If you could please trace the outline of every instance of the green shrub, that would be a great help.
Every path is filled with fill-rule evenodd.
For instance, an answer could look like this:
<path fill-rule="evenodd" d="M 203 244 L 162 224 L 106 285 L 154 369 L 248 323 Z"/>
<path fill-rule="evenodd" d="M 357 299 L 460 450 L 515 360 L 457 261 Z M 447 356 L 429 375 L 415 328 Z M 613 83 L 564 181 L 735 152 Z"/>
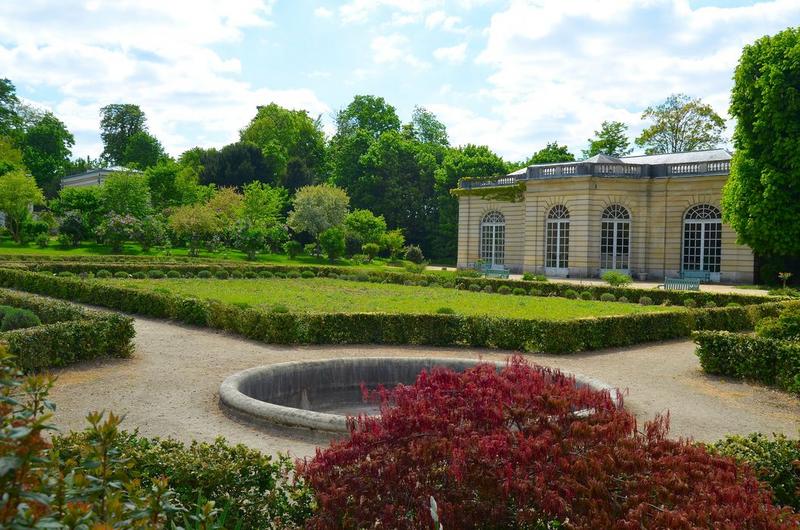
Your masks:
<path fill-rule="evenodd" d="M 313 271 L 309 270 L 305 270 L 300 273 L 300 277 L 307 279 L 316 277 Z"/>
<path fill-rule="evenodd" d="M 270 312 L 274 313 L 283 314 L 289 313 L 290 311 L 288 307 L 282 304 L 275 304 L 277 305 L 273 305 L 270 309 Z"/>
<path fill-rule="evenodd" d="M 694 299 L 690 298 L 686 298 L 683 303 L 686 308 L 693 309 L 697 307 L 697 303 Z"/>
<path fill-rule="evenodd" d="M 115 278 L 123 279 L 127 279 L 131 277 L 132 276 L 128 273 L 124 271 L 117 271 L 113 274 Z"/>
<path fill-rule="evenodd" d="M 135 271 L 131 276 L 132 278 L 137 279 L 145 279 L 147 278 L 147 274 L 143 271 Z"/>
<path fill-rule="evenodd" d="M 248 279 L 254 279 L 258 278 L 258 273 L 254 272 L 256 271 L 249 270 L 244 273 L 244 277 Z"/>
<path fill-rule="evenodd" d="M 507 295 L 512 293 L 510 292 L 512 292 L 510 287 L 506 285 L 501 285 L 497 290 L 498 294 Z M 488 291 L 486 292 L 490 292 L 492 291 Z"/>
<path fill-rule="evenodd" d="M 423 262 L 423 263 L 406 262 L 404 265 L 404 269 L 409 273 L 414 274 L 420 274 L 424 272 L 426 268 L 427 264 Z"/>
<path fill-rule="evenodd" d="M 327 274 L 328 278 L 334 279 L 338 279 L 340 275 L 335 272 L 330 272 Z"/>
<path fill-rule="evenodd" d="M 613 294 L 609 293 L 604 293 L 600 295 L 600 300 L 604 302 L 615 302 L 616 298 Z"/>
<path fill-rule="evenodd" d="M 533 296 L 542 296 L 542 291 L 538 289 L 531 289 L 530 291 L 530 295 Z"/>
<path fill-rule="evenodd" d="M 711 453 L 732 457 L 738 461 L 749 464 L 754 470 L 759 478 L 771 487 L 776 504 L 790 507 L 800 512 L 800 441 L 792 440 L 781 434 L 773 434 L 771 438 L 761 433 L 753 433 L 747 436 L 730 435 L 721 440 L 707 446 Z"/>
<path fill-rule="evenodd" d="M 166 276 L 164 271 L 157 269 L 153 269 L 149 271 L 148 270 L 147 276 L 152 279 L 161 279 L 165 277 Z"/>
<path fill-rule="evenodd" d="M 602 274 L 601 279 L 605 281 L 610 285 L 614 287 L 619 287 L 627 285 L 632 283 L 632 278 L 627 274 L 616 271 L 608 271 Z"/>
<path fill-rule="evenodd" d="M 75 274 L 69 271 L 62 271 L 57 274 L 58 277 L 63 277 L 68 278 L 75 277 Z"/>
<path fill-rule="evenodd" d="M 302 253 L 303 247 L 302 243 L 292 240 L 284 243 L 283 248 L 284 252 L 291 258 L 294 259 L 298 255 Z"/>
<path fill-rule="evenodd" d="M 487 293 L 492 293 L 493 291 L 493 289 L 491 285 L 485 285 L 482 290 L 482 292 Z"/>
<path fill-rule="evenodd" d="M 45 233 L 40 233 L 35 238 L 35 242 L 38 248 L 47 248 L 49 244 L 50 240 L 49 234 Z"/>
<path fill-rule="evenodd" d="M 285 277 L 289 279 L 297 279 L 301 278 L 301 273 L 295 270 L 292 270 L 285 274 Z"/>
<path fill-rule="evenodd" d="M 0 325 L 0 332 L 29 328 L 41 325 L 41 321 L 38 316 L 31 311 L 26 309 L 11 308 L 11 309 L 4 311 L 2 321 Z"/>
<path fill-rule="evenodd" d="M 578 292 L 572 289 L 569 289 L 564 292 L 564 297 L 570 299 L 577 299 L 578 297 Z"/>
<path fill-rule="evenodd" d="M 217 271 L 216 271 L 214 275 L 217 279 L 224 280 L 229 278 L 229 274 L 226 270 L 222 269 Z"/>
<path fill-rule="evenodd" d="M 778 317 L 771 317 L 763 319 L 756 324 L 756 333 L 758 336 L 780 340 L 800 340 L 800 307 L 796 306 L 791 306 L 780 313 Z"/>
<path fill-rule="evenodd" d="M 421 280 L 415 284 L 416 286 L 423 287 L 428 287 L 428 282 L 424 280 Z"/>
<path fill-rule="evenodd" d="M 710 300 L 704 304 L 705 309 L 706 308 L 713 308 L 717 307 L 717 305 L 714 301 Z"/>
<path fill-rule="evenodd" d="M 481 276 L 480 272 L 476 270 L 472 269 L 463 268 L 456 271 L 456 276 L 463 278 L 480 278 Z"/>
<path fill-rule="evenodd" d="M 793 288 L 787 287 L 785 288 L 779 288 L 770 290 L 768 293 L 771 296 L 778 296 L 796 298 L 800 298 L 800 290 L 795 289 Z"/>
<path fill-rule="evenodd" d="M 519 287 L 515 287 L 512 291 L 512 294 L 519 296 L 523 296 L 528 294 L 527 293 L 525 289 Z"/>
<path fill-rule="evenodd" d="M 694 339 L 698 346 L 696 352 L 703 370 L 710 374 L 723 375 L 741 379 L 755 380 L 768 385 L 773 385 L 790 392 L 800 393 L 800 343 L 722 331 L 703 331 L 693 334 Z"/>
<path fill-rule="evenodd" d="M 95 277 L 98 278 L 103 279 L 112 278 L 113 274 L 109 271 L 105 269 L 100 269 L 95 273 Z"/>
<path fill-rule="evenodd" d="M 591 292 L 589 291 L 584 291 L 580 293 L 580 299 L 588 301 L 593 300 L 593 296 Z"/>
<path fill-rule="evenodd" d="M 671 306 L 672 305 L 672 301 L 669 299 L 665 299 L 662 303 L 661 305 L 667 307 Z"/>
<path fill-rule="evenodd" d="M 639 304 L 644 306 L 648 306 L 653 304 L 653 302 L 651 298 L 647 296 L 641 296 L 639 299 Z"/>
<path fill-rule="evenodd" d="M 361 273 L 356 274 L 353 279 L 356 281 L 361 282 L 369 282 L 371 278 L 370 277 L 367 273 L 359 272 Z"/>
<path fill-rule="evenodd" d="M 181 278 L 181 274 L 179 271 L 175 270 L 170 270 L 166 272 L 166 277 L 172 279 Z"/>
<path fill-rule="evenodd" d="M 734 302 L 730 302 L 726 304 L 725 307 L 730 307 L 728 308 L 735 307 L 741 307 L 741 304 Z"/>
<path fill-rule="evenodd" d="M 286 274 L 282 272 L 275 272 L 274 275 L 274 277 L 280 279 L 284 279 L 286 278 Z"/>
<path fill-rule="evenodd" d="M 197 272 L 197 277 L 203 279 L 207 279 L 212 277 L 212 273 L 208 270 L 201 270 Z"/>
<path fill-rule="evenodd" d="M 274 274 L 272 272 L 268 271 L 260 271 L 257 275 L 261 278 L 267 279 L 275 277 L 274 276 Z"/>
<path fill-rule="evenodd" d="M 619 296 L 621 297 L 618 297 L 617 301 L 621 303 L 627 303 L 629 302 L 628 298 L 624 296 Z"/>
<path fill-rule="evenodd" d="M 455 314 L 455 310 L 449 307 L 439 307 L 436 311 L 437 314 L 442 314 L 451 315 Z"/>
<path fill-rule="evenodd" d="M 235 269 L 230 272 L 230 277 L 234 279 L 242 279 L 244 276 L 243 272 L 237 269 Z"/>

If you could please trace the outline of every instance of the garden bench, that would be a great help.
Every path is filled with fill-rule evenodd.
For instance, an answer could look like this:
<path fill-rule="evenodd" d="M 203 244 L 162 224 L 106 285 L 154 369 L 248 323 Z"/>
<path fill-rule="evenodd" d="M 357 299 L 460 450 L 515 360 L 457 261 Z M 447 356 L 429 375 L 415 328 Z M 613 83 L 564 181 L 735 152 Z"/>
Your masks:
<path fill-rule="evenodd" d="M 486 277 L 495 277 L 507 279 L 509 275 L 510 270 L 500 265 L 482 265 L 478 270 Z"/>
<path fill-rule="evenodd" d="M 700 279 L 680 278 L 671 278 L 665 277 L 663 285 L 658 287 L 662 287 L 667 290 L 672 290 L 699 291 L 700 283 Z"/>
<path fill-rule="evenodd" d="M 681 278 L 689 280 L 696 280 L 699 282 L 706 281 L 706 282 L 710 281 L 710 277 L 711 273 L 708 271 L 686 270 L 681 271 Z"/>

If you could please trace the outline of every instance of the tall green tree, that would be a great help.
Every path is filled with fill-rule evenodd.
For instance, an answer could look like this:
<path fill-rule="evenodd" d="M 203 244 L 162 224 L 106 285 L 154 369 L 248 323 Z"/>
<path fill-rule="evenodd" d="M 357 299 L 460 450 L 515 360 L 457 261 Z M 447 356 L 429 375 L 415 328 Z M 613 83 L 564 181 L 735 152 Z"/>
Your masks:
<path fill-rule="evenodd" d="M 358 131 L 366 132 L 375 138 L 388 131 L 399 131 L 401 123 L 395 108 L 386 102 L 382 97 L 367 95 L 356 95 L 353 100 L 346 108 L 339 111 L 335 117 L 337 129 L 336 136 L 345 137 L 353 135 Z"/>
<path fill-rule="evenodd" d="M 645 129 L 635 141 L 638 146 L 645 147 L 647 154 L 658 154 L 716 148 L 723 140 L 723 133 L 725 129 L 725 122 L 710 105 L 704 103 L 699 98 L 693 99 L 684 94 L 673 94 L 658 106 L 646 108 L 641 116 L 643 120 L 652 120 L 654 123 Z"/>
<path fill-rule="evenodd" d="M 160 160 L 157 164 L 146 169 L 145 174 L 150 192 L 152 204 L 155 210 L 161 211 L 165 208 L 182 204 L 182 195 L 179 189 L 178 176 L 182 168 L 179 164 L 172 160 L 165 158 Z"/>
<path fill-rule="evenodd" d="M 14 241 L 18 243 L 22 242 L 22 229 L 24 224 L 30 217 L 30 207 L 44 204 L 44 196 L 33 177 L 25 174 L 23 170 L 14 170 L 0 177 L 0 212 L 5 213 L 5 223 Z"/>
<path fill-rule="evenodd" d="M 575 161 L 574 155 L 569 151 L 567 145 L 559 145 L 557 141 L 550 142 L 542 149 L 536 152 L 525 164 L 526 165 L 555 163 Z"/>
<path fill-rule="evenodd" d="M 143 170 L 154 166 L 162 159 L 166 158 L 166 154 L 162 145 L 153 135 L 146 131 L 140 131 L 131 135 L 127 141 L 123 156 L 122 164 L 127 167 Z"/>
<path fill-rule="evenodd" d="M 20 127 L 20 121 L 17 109 L 20 102 L 16 94 L 16 89 L 13 83 L 9 79 L 3 78 L 0 81 L 0 136 L 9 136 Z"/>
<path fill-rule="evenodd" d="M 313 183 L 317 179 L 324 160 L 325 138 L 319 119 L 313 120 L 306 111 L 298 111 L 286 109 L 274 103 L 264 106 L 259 106 L 256 115 L 240 133 L 240 141 L 252 143 L 261 149 L 266 165 L 267 176 L 272 183 L 289 188 L 292 192 L 299 187 Z"/>
<path fill-rule="evenodd" d="M 101 156 L 108 164 L 121 165 L 125 164 L 125 154 L 130 138 L 137 133 L 146 132 L 146 118 L 144 113 L 138 105 L 132 104 L 111 104 L 101 108 L 100 112 L 101 118 L 100 128 L 104 149 Z"/>
<path fill-rule="evenodd" d="M 70 159 L 71 149 L 74 144 L 74 137 L 68 130 L 65 124 L 51 113 L 46 111 L 41 118 L 25 131 L 22 142 L 22 150 L 24 163 L 46 196 L 51 198 L 55 196 L 60 188 L 61 177 L 65 176 L 71 167 Z"/>
<path fill-rule="evenodd" d="M 22 151 L 16 146 L 16 144 L 10 136 L 0 136 L 0 176 L 14 170 L 22 170 L 27 173 L 27 170 L 24 164 Z"/>
<path fill-rule="evenodd" d="M 273 187 L 258 181 L 254 181 L 243 186 L 242 219 L 250 225 L 268 228 L 283 220 L 284 210 L 288 201 L 287 189 L 280 187 Z"/>
<path fill-rule="evenodd" d="M 80 187 L 68 187 L 61 190 L 56 198 L 52 199 L 49 203 L 50 210 L 57 216 L 61 218 L 65 217 L 70 212 L 79 212 L 84 225 L 91 231 L 94 231 L 100 224 L 102 217 L 105 212 L 103 203 L 102 190 L 102 186 L 82 186 Z"/>
<path fill-rule="evenodd" d="M 468 144 L 468 145 L 448 150 L 440 166 L 435 172 L 435 193 L 437 205 L 438 220 L 432 237 L 433 241 L 432 248 L 427 254 L 434 259 L 455 258 L 457 250 L 458 214 L 458 200 L 449 192 L 453 189 L 457 188 L 459 180 L 466 177 L 488 177 L 508 174 L 509 166 L 502 158 L 487 147 Z"/>
<path fill-rule="evenodd" d="M 446 127 L 437 117 L 437 116 L 424 108 L 419 106 L 415 106 L 413 112 L 411 121 L 408 127 L 411 135 L 418 141 L 422 143 L 428 143 L 443 146 L 449 146 L 449 141 Z"/>
<path fill-rule="evenodd" d="M 261 149 L 253 143 L 240 141 L 226 146 L 219 150 L 213 149 L 204 150 L 199 158 L 202 169 L 199 176 L 202 184 L 214 184 L 221 187 L 233 187 L 240 188 L 251 181 L 259 181 L 275 185 L 275 181 L 270 177 L 268 168 Z"/>
<path fill-rule="evenodd" d="M 723 191 L 723 217 L 737 232 L 740 242 L 746 243 L 758 253 L 767 256 L 796 256 L 800 254 L 800 160 L 800 28 L 791 28 L 772 36 L 767 36 L 744 48 L 734 75 L 734 85 L 731 97 L 730 114 L 737 119 L 733 140 L 736 150 L 733 158 L 730 175 Z"/>
<path fill-rule="evenodd" d="M 594 131 L 594 138 L 589 138 L 589 148 L 583 151 L 583 157 L 588 158 L 600 154 L 615 157 L 621 157 L 630 154 L 632 151 L 627 133 L 628 129 L 627 125 L 618 121 L 603 121 L 599 131 Z"/>
<path fill-rule="evenodd" d="M 102 197 L 105 211 L 122 216 L 129 215 L 141 220 L 152 212 L 151 194 L 145 174 L 129 172 L 111 174 L 102 185 Z"/>

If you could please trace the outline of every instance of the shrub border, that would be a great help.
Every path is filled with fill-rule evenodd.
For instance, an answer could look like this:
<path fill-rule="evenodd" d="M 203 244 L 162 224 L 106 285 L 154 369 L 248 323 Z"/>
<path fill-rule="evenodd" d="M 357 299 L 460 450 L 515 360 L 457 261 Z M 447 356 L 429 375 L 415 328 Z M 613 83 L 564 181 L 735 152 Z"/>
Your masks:
<path fill-rule="evenodd" d="M 646 342 L 689 337 L 693 330 L 751 330 L 756 321 L 766 316 L 775 316 L 786 302 L 775 302 L 747 306 L 661 312 L 555 321 L 441 314 L 329 313 L 280 313 L 240 307 L 215 301 L 122 287 L 115 285 L 13 269 L 0 269 L 0 286 L 11 286 L 28 291 L 85 303 L 99 305 L 126 312 L 173 320 L 227 331 L 267 343 L 290 344 L 401 344 L 486 347 L 531 352 L 563 353 L 631 345 Z"/>

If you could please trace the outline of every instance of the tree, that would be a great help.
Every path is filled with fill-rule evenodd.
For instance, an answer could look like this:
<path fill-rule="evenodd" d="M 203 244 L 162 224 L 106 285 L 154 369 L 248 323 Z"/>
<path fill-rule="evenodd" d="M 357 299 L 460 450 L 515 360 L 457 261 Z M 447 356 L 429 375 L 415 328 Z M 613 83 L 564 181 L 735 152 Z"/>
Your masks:
<path fill-rule="evenodd" d="M 0 136 L 0 176 L 14 170 L 21 170 L 27 173 L 23 160 L 23 154 L 21 150 L 17 148 L 12 138 L 8 136 Z"/>
<path fill-rule="evenodd" d="M 550 142 L 542 149 L 536 152 L 525 164 L 525 165 L 558 163 L 563 162 L 570 162 L 575 160 L 574 154 L 570 153 L 566 145 L 558 145 L 557 141 Z"/>
<path fill-rule="evenodd" d="M 49 207 L 54 214 L 59 217 L 64 217 L 70 212 L 78 212 L 81 216 L 87 231 L 90 232 L 94 231 L 100 224 L 104 210 L 102 191 L 101 186 L 88 186 L 84 187 L 72 187 L 64 188 L 59 192 L 58 196 L 50 201 Z"/>
<path fill-rule="evenodd" d="M 41 118 L 25 131 L 22 144 L 23 161 L 25 165 L 48 197 L 54 197 L 60 188 L 61 178 L 66 175 L 71 166 L 70 161 L 71 149 L 74 144 L 74 138 L 63 123 L 50 112 L 45 112 Z"/>
<path fill-rule="evenodd" d="M 288 219 L 289 226 L 297 232 L 307 232 L 316 242 L 321 233 L 330 228 L 342 225 L 347 214 L 350 200 L 345 191 L 335 186 L 326 184 L 307 186 L 299 189 L 293 200 L 293 209 L 290 213 Z"/>
<path fill-rule="evenodd" d="M 101 157 L 108 163 L 121 166 L 125 161 L 125 154 L 130 138 L 137 133 L 146 131 L 146 118 L 144 113 L 138 105 L 132 104 L 111 104 L 100 108 L 101 121 L 100 125 L 101 135 L 104 147 Z"/>
<path fill-rule="evenodd" d="M 351 136 L 358 131 L 365 131 L 373 138 L 377 138 L 386 131 L 400 131 L 400 120 L 394 107 L 390 105 L 381 97 L 366 95 L 356 95 L 351 103 L 344 109 L 339 111 L 335 117 L 337 128 L 336 136 L 343 137 Z"/>
<path fill-rule="evenodd" d="M 219 219 L 215 212 L 207 204 L 192 204 L 176 208 L 169 218 L 168 223 L 172 231 L 187 244 L 190 257 L 199 255 L 199 249 L 206 240 L 216 234 L 221 230 Z"/>
<path fill-rule="evenodd" d="M 288 195 L 285 188 L 275 188 L 261 182 L 255 181 L 244 186 L 243 193 L 243 207 L 242 218 L 251 225 L 269 228 L 282 220 L 284 210 L 288 202 Z"/>
<path fill-rule="evenodd" d="M 509 170 L 508 164 L 498 155 L 490 150 L 487 146 L 478 146 L 469 144 L 458 148 L 450 149 L 446 153 L 442 162 L 435 172 L 435 191 L 438 219 L 432 235 L 432 244 L 428 254 L 435 259 L 454 258 L 457 250 L 458 214 L 458 200 L 449 192 L 457 187 L 460 179 L 467 177 L 489 177 L 507 174 Z"/>
<path fill-rule="evenodd" d="M 129 214 L 119 214 L 111 212 L 103 221 L 97 231 L 98 236 L 104 243 L 109 244 L 112 248 L 112 252 L 117 254 L 122 252 L 124 243 L 129 240 L 134 238 L 140 230 L 140 221 L 135 217 Z"/>
<path fill-rule="evenodd" d="M 155 165 L 146 169 L 145 174 L 150 191 L 152 204 L 155 210 L 160 211 L 168 207 L 182 204 L 182 194 L 178 188 L 178 175 L 182 168 L 179 164 L 169 159 L 163 158 Z"/>
<path fill-rule="evenodd" d="M 410 124 L 410 129 L 411 133 L 416 140 L 422 143 L 429 143 L 442 146 L 448 146 L 449 142 L 446 127 L 434 114 L 428 111 L 424 107 L 415 106 L 412 116 L 412 120 Z"/>
<path fill-rule="evenodd" d="M 363 209 L 358 209 L 347 214 L 344 223 L 347 236 L 355 240 L 360 248 L 361 245 L 369 243 L 378 243 L 383 235 L 386 231 L 387 225 L 383 216 L 376 216 L 371 211 Z"/>
<path fill-rule="evenodd" d="M 240 133 L 240 141 L 252 143 L 261 149 L 267 168 L 267 175 L 270 181 L 293 190 L 313 179 L 323 163 L 325 140 L 320 119 L 313 120 L 306 111 L 297 111 L 286 109 L 274 103 L 264 106 L 259 106 L 256 115 Z M 292 174 L 288 173 L 291 167 Z"/>
<path fill-rule="evenodd" d="M 405 238 L 402 229 L 394 229 L 386 232 L 381 239 L 381 246 L 388 252 L 390 259 L 396 259 L 403 248 L 405 244 Z"/>
<path fill-rule="evenodd" d="M 319 242 L 330 262 L 332 263 L 344 253 L 345 247 L 345 238 L 344 231 L 337 226 L 333 226 L 321 233 L 319 237 Z"/>
<path fill-rule="evenodd" d="M 133 134 L 129 137 L 124 151 L 122 164 L 128 167 L 139 169 L 146 169 L 156 165 L 161 160 L 165 158 L 166 154 L 160 142 L 152 135 L 146 131 L 140 131 Z"/>
<path fill-rule="evenodd" d="M 766 36 L 745 47 L 734 74 L 734 86 L 732 91 L 730 113 L 736 120 L 733 142 L 736 150 L 732 161 L 730 175 L 723 191 L 723 219 L 736 230 L 740 242 L 747 244 L 756 252 L 765 256 L 800 256 L 800 225 L 796 222 L 800 215 L 800 148 L 800 100 L 796 97 L 800 70 L 800 29 L 792 28 L 772 36 Z"/>
<path fill-rule="evenodd" d="M 76 248 L 87 235 L 87 227 L 82 214 L 78 211 L 73 210 L 65 212 L 60 221 L 59 228 L 60 237 L 65 238 L 69 245 Z"/>
<path fill-rule="evenodd" d="M 130 215 L 139 219 L 143 218 L 152 211 L 152 206 L 150 192 L 146 176 L 140 173 L 124 172 L 110 175 L 102 185 L 102 198 L 105 211 L 122 215 Z"/>
<path fill-rule="evenodd" d="M 217 217 L 219 221 L 220 228 L 233 226 L 240 217 L 242 213 L 243 205 L 243 196 L 237 192 L 234 188 L 219 188 L 211 197 L 206 204 Z"/>
<path fill-rule="evenodd" d="M 583 151 L 584 158 L 589 158 L 596 155 L 601 154 L 614 157 L 621 157 L 630 154 L 632 150 L 629 145 L 629 140 L 627 136 L 628 126 L 622 122 L 616 121 L 604 121 L 601 125 L 601 129 L 594 132 L 595 138 L 589 139 L 589 145 L 588 149 Z"/>
<path fill-rule="evenodd" d="M 703 103 L 699 98 L 693 99 L 684 94 L 673 94 L 657 107 L 648 107 L 641 116 L 643 120 L 654 120 L 653 124 L 645 129 L 635 141 L 638 146 L 646 147 L 646 154 L 670 153 L 714 148 L 722 142 L 725 122 L 713 109 L 710 105 Z"/>
<path fill-rule="evenodd" d="M 18 243 L 22 243 L 22 231 L 24 223 L 30 218 L 30 207 L 44 204 L 44 197 L 34 178 L 19 170 L 14 170 L 0 177 L 0 212 L 5 213 L 5 223 L 14 241 Z"/>
<path fill-rule="evenodd" d="M 17 108 L 20 102 L 16 94 L 16 88 L 9 79 L 3 78 L 0 81 L 0 136 L 10 136 L 20 125 L 19 117 L 17 112 Z"/>
<path fill-rule="evenodd" d="M 261 149 L 255 144 L 248 142 L 238 142 L 224 146 L 219 152 L 215 149 L 204 150 L 199 158 L 202 166 L 202 170 L 199 175 L 201 183 L 206 184 L 212 183 L 218 186 L 226 186 L 241 187 L 245 184 L 256 180 L 271 184 L 275 184 L 274 180 L 270 178 L 269 171 Z"/>

